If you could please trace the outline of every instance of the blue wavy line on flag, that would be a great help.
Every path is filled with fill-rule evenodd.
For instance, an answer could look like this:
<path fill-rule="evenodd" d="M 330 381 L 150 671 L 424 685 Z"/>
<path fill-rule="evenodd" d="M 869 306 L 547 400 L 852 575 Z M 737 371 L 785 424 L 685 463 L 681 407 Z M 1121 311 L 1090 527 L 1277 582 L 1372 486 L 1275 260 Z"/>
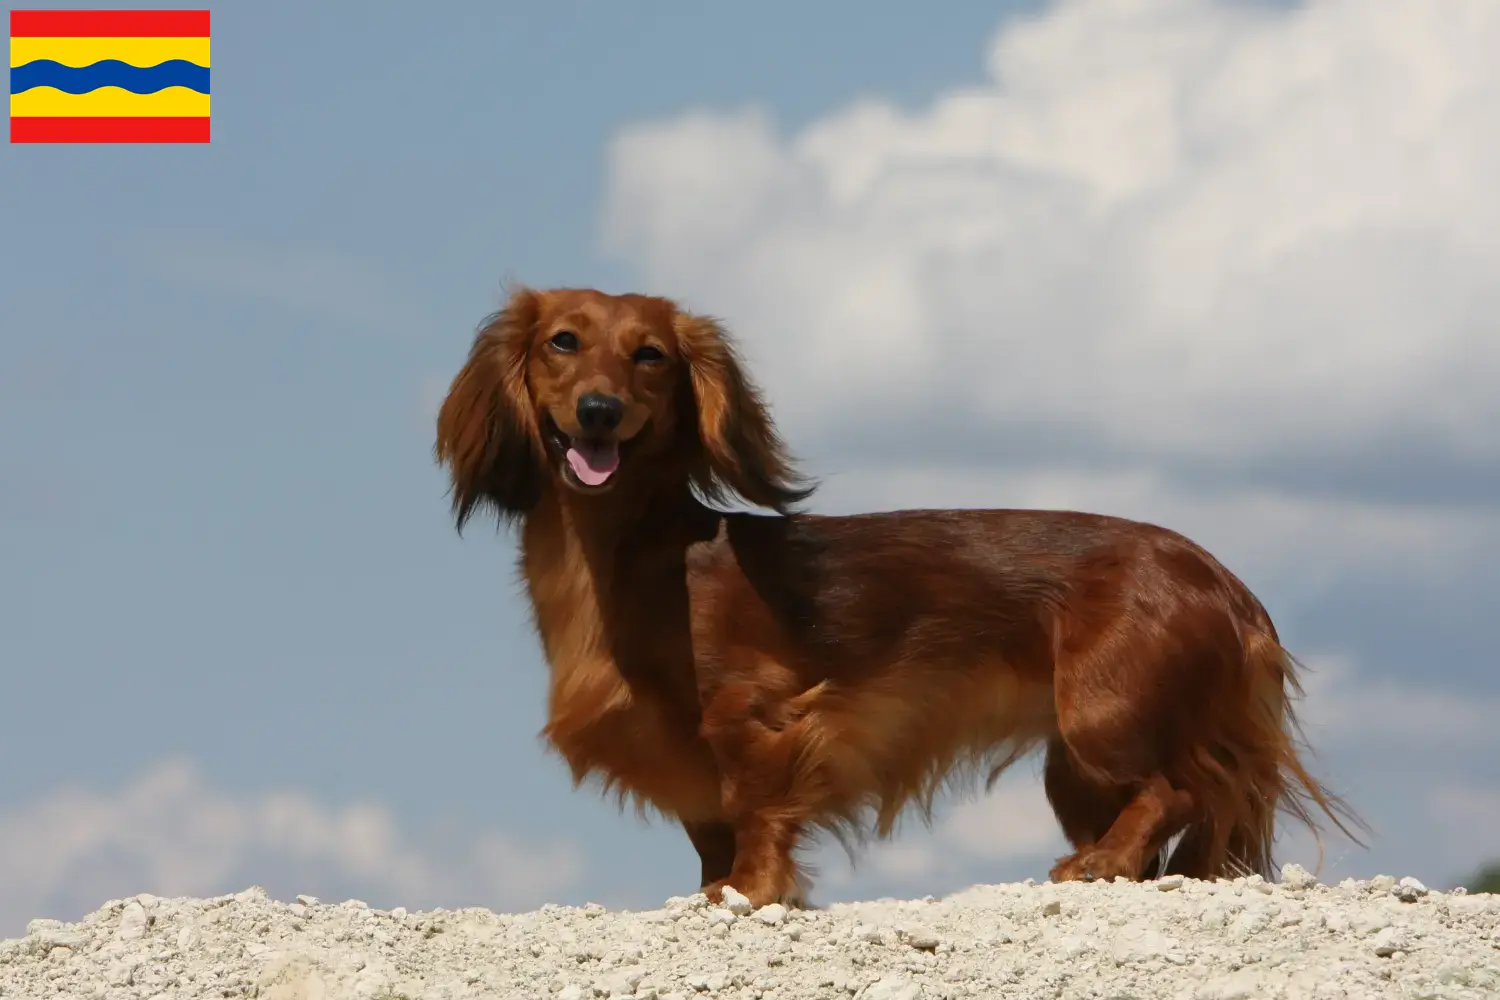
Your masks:
<path fill-rule="evenodd" d="M 36 87 L 49 86 L 68 94 L 78 95 L 108 86 L 114 86 L 135 94 L 152 94 L 176 85 L 204 94 L 210 94 L 210 69 L 182 59 L 169 60 L 151 67 L 140 67 L 112 58 L 81 67 L 70 67 L 53 60 L 36 60 L 10 69 L 11 94 L 17 94 Z"/>

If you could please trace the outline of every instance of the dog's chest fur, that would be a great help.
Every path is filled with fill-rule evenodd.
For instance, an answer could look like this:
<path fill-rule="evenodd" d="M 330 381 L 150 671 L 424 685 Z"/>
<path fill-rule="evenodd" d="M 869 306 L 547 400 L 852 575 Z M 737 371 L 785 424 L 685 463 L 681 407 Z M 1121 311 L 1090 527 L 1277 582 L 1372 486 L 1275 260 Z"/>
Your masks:
<path fill-rule="evenodd" d="M 700 718 L 685 625 L 669 619 L 686 614 L 685 589 L 678 608 L 674 593 L 656 581 L 615 575 L 613 567 L 586 560 L 577 539 L 547 531 L 525 541 L 522 564 L 550 673 L 548 720 L 542 734 L 568 764 L 576 784 L 591 780 L 636 805 L 689 821 L 718 819 L 722 816 L 720 778 L 710 749 L 698 732 Z"/>

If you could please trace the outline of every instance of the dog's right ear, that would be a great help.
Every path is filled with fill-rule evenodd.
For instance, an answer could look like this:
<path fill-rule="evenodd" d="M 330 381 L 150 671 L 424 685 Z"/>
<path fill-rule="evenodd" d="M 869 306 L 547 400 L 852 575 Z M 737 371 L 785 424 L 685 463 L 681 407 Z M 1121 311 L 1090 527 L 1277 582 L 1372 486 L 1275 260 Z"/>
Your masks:
<path fill-rule="evenodd" d="M 511 521 L 523 515 L 538 501 L 546 472 L 543 464 L 544 448 L 527 385 L 526 362 L 541 310 L 540 294 L 522 287 L 511 295 L 505 307 L 485 321 L 475 338 L 466 362 L 453 381 L 438 415 L 435 457 L 450 472 L 452 513 L 459 532 L 476 509 L 489 506 L 500 521 Z"/>

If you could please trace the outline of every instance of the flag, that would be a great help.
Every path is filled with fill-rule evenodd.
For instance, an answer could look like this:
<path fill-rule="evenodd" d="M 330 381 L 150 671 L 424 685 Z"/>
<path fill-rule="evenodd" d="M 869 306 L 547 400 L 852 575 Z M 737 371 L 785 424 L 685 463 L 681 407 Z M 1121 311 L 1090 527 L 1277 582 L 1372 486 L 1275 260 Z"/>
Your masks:
<path fill-rule="evenodd" d="M 210 138 L 210 12 L 206 10 L 13 10 L 10 14 L 10 138 L 12 143 L 207 143 Z"/>

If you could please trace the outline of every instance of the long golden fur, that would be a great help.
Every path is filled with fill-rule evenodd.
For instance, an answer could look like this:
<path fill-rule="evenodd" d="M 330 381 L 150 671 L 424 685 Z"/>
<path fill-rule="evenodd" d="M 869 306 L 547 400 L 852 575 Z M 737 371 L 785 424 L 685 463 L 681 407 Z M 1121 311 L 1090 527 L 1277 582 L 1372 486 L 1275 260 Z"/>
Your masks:
<path fill-rule="evenodd" d="M 482 328 L 438 415 L 436 455 L 449 472 L 458 529 L 481 509 L 520 526 L 521 566 L 551 677 L 545 738 L 568 763 L 577 784 L 590 779 L 681 824 L 701 859 L 701 887 L 715 897 L 729 883 L 757 904 L 800 898 L 805 886 L 795 855 L 811 830 L 886 836 L 908 805 L 929 816 L 934 795 L 951 777 L 980 772 L 990 780 L 1030 749 L 1045 748 L 1044 789 L 1074 852 L 1055 863 L 1053 880 L 1270 874 L 1277 811 L 1319 830 L 1314 812 L 1359 821 L 1303 767 L 1291 698 L 1299 692 L 1296 669 L 1262 605 L 1233 574 L 1189 539 L 1153 525 L 1079 512 L 1030 510 L 912 510 L 828 518 L 793 511 L 813 490 L 798 478 L 761 400 L 720 324 L 659 297 L 520 288 Z M 775 514 L 724 513 L 720 508 L 736 496 Z"/>

